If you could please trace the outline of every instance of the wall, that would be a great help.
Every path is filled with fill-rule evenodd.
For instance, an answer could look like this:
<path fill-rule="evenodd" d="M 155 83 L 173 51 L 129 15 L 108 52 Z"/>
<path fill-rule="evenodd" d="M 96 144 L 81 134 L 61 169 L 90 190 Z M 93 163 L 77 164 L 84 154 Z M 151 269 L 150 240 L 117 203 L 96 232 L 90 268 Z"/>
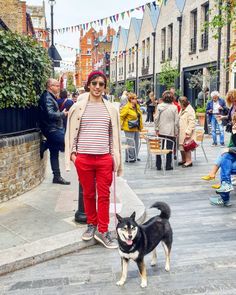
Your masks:
<path fill-rule="evenodd" d="M 43 181 L 46 165 L 46 153 L 43 160 L 40 159 L 40 155 L 39 151 L 40 147 L 40 133 L 38 132 L 18 136 L 0 139 L 0 203 L 8 200 L 22 194 L 27 191 L 38 185 Z"/>

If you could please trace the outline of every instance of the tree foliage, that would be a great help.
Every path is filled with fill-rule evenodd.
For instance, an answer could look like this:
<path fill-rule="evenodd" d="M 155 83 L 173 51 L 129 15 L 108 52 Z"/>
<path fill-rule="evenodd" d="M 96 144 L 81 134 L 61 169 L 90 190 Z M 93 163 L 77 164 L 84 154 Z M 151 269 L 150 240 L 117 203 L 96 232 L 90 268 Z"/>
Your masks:
<path fill-rule="evenodd" d="M 76 91 L 76 88 L 74 84 L 74 78 L 73 73 L 68 73 L 67 76 L 67 90 L 71 93 Z"/>
<path fill-rule="evenodd" d="M 45 83 L 51 72 L 51 62 L 45 49 L 40 46 L 34 39 L 7 31 L 0 31 L 0 109 L 11 107 L 18 107 L 23 108 L 37 105 L 39 96 L 45 87 Z"/>
<path fill-rule="evenodd" d="M 171 65 L 169 61 L 166 61 L 162 66 L 161 71 L 159 75 L 159 78 L 160 84 L 165 86 L 167 88 L 165 89 L 170 89 L 170 88 L 175 86 L 176 79 L 180 76 L 180 74 L 177 68 L 172 66 Z"/>

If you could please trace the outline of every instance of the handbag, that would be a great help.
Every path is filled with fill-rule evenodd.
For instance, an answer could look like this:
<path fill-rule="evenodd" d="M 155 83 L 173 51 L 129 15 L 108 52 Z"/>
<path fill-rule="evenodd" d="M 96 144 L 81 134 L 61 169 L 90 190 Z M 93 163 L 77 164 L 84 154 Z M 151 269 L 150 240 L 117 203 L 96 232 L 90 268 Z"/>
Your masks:
<path fill-rule="evenodd" d="M 192 151 L 198 147 L 198 144 L 192 139 L 188 140 L 185 140 L 183 144 L 183 148 L 185 152 Z"/>
<path fill-rule="evenodd" d="M 225 131 L 229 133 L 232 133 L 232 122 L 228 122 L 226 125 Z"/>
<path fill-rule="evenodd" d="M 140 126 L 139 122 L 139 118 L 135 119 L 137 120 L 129 120 L 128 122 L 128 126 L 130 129 L 135 128 L 139 128 L 139 124 Z"/>

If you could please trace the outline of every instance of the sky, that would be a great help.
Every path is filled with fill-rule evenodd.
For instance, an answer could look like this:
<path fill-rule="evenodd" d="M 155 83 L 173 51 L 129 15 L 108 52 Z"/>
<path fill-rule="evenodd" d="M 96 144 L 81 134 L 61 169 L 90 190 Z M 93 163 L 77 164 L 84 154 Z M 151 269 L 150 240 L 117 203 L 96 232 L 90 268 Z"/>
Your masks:
<path fill-rule="evenodd" d="M 56 0 L 56 3 L 54 7 L 54 29 L 73 26 L 78 24 L 85 23 L 95 20 L 110 16 L 145 4 L 152 1 L 150 0 L 78 0 Z M 66 46 L 77 48 L 79 47 L 79 32 L 70 33 L 69 32 L 62 34 L 54 34 L 54 42 Z M 57 48 L 61 56 L 64 61 L 70 61 L 75 60 L 75 51 L 73 51 L 57 46 Z M 110 25 L 117 30 L 119 25 L 129 29 L 130 18 L 126 15 L 123 22 L 120 17 L 116 25 Z M 50 26 L 50 8 L 49 1 L 45 0 L 47 22 L 49 28 Z M 26 0 L 27 5 L 42 5 L 43 0 Z M 140 11 L 135 10 L 132 14 L 131 12 L 131 17 L 136 17 L 141 19 L 144 14 Z M 95 26 L 94 28 L 97 30 L 101 29 Z M 105 31 L 105 25 L 104 28 Z"/>

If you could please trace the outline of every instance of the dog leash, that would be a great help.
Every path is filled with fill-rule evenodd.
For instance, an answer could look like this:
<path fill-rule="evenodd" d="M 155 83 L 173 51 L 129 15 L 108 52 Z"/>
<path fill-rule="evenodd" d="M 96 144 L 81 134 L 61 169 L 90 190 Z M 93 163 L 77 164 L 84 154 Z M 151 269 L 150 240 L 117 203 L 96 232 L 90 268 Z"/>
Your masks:
<path fill-rule="evenodd" d="M 116 178 L 115 171 L 113 171 L 113 187 L 114 201 L 114 213 L 115 225 L 115 229 L 117 225 L 116 212 L 117 212 L 116 209 Z"/>

